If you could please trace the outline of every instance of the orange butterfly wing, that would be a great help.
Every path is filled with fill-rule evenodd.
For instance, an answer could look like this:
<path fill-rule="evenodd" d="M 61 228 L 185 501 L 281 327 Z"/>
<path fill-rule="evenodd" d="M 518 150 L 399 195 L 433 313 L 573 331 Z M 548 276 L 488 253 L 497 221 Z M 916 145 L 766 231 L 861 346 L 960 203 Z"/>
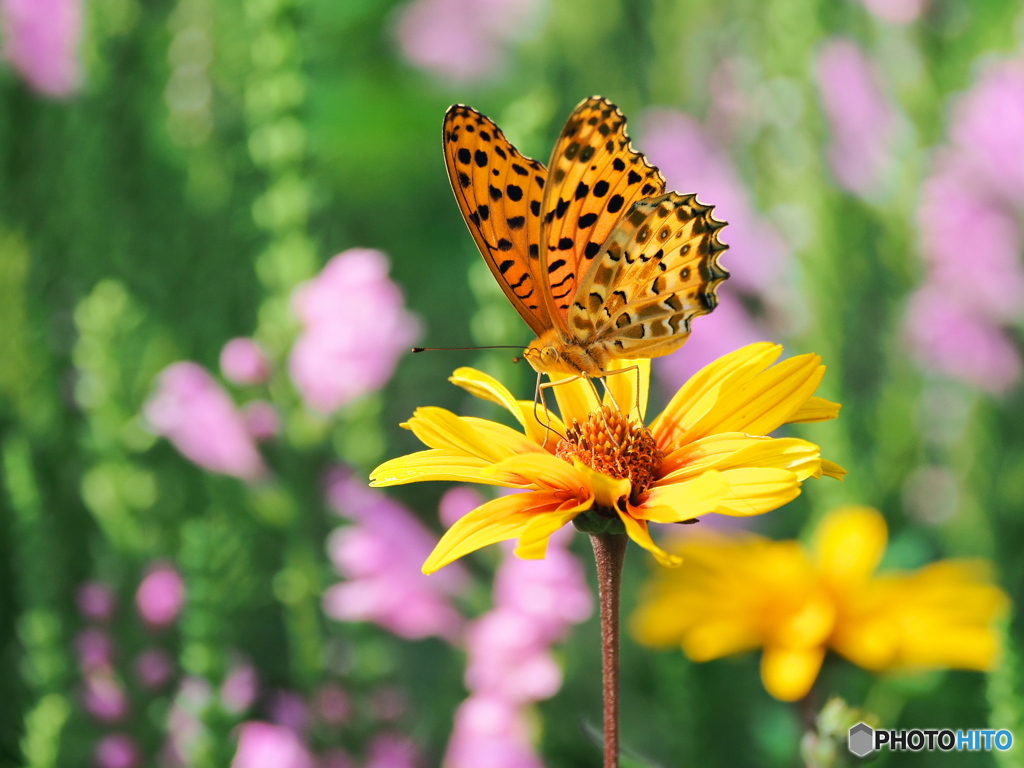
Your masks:
<path fill-rule="evenodd" d="M 519 153 L 490 119 L 470 107 L 455 104 L 446 113 L 443 129 L 444 154 L 449 178 L 462 214 L 490 270 L 513 306 L 538 336 L 554 326 L 545 296 L 550 292 L 540 258 L 542 196 L 547 174 L 542 164 Z"/>
<path fill-rule="evenodd" d="M 577 288 L 615 226 L 637 200 L 664 194 L 666 183 L 662 173 L 633 148 L 626 130 L 626 118 L 614 103 L 597 96 L 582 101 L 567 120 L 552 153 L 543 200 L 541 273 L 548 276 L 556 324 L 567 330 L 566 317 Z"/>

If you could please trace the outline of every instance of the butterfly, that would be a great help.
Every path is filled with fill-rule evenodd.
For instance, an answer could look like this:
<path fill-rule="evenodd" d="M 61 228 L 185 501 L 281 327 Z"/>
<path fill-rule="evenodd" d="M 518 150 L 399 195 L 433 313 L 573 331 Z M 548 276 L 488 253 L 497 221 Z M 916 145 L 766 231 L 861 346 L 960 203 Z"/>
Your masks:
<path fill-rule="evenodd" d="M 442 131 L 447 170 L 459 207 L 485 261 L 510 302 L 538 337 L 525 350 L 524 357 L 538 373 L 599 377 L 605 374 L 610 360 L 657 357 L 673 352 L 688 340 L 691 318 L 711 312 L 717 303 L 716 287 L 730 275 L 717 261 L 725 246 L 717 236 L 725 223 L 711 218 L 712 207 L 698 203 L 696 196 L 667 192 L 663 174 L 631 146 L 623 113 L 609 100 L 597 96 L 584 100 L 572 113 L 555 144 L 548 167 L 519 153 L 493 121 L 471 107 L 456 104 L 447 111 Z"/>

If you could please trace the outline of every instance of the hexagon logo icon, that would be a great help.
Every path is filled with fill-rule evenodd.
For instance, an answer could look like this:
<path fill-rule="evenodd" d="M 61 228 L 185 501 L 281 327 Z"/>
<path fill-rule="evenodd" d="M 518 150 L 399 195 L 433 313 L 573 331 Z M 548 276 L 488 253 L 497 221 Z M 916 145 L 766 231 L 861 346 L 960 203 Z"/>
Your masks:
<path fill-rule="evenodd" d="M 874 751 L 873 740 L 873 729 L 863 722 L 861 722 L 850 728 L 848 736 L 848 748 L 850 752 L 859 757 L 863 757 Z"/>

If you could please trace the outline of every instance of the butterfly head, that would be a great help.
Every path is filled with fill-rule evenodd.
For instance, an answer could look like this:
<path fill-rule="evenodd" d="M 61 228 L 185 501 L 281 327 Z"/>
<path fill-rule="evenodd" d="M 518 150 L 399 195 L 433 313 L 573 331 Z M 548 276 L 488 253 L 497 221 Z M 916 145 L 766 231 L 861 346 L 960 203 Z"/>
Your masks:
<path fill-rule="evenodd" d="M 550 329 L 524 349 L 524 357 L 538 373 L 601 376 L 604 372 L 604 366 L 591 354 L 594 350 L 564 336 L 555 329 Z"/>

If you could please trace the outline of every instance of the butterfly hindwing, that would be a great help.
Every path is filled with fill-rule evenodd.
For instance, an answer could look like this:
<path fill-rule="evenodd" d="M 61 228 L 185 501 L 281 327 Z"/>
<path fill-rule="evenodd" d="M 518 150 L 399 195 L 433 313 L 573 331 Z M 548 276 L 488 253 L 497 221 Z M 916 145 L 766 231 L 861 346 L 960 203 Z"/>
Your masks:
<path fill-rule="evenodd" d="M 634 150 L 626 130 L 626 119 L 618 107 L 602 97 L 593 97 L 581 103 L 572 113 L 559 137 L 552 154 L 543 198 L 542 249 L 542 268 L 547 275 L 556 314 L 556 322 L 564 322 L 578 284 L 617 223 L 638 199 L 664 194 L 666 182 L 658 169 L 648 163 L 644 155 Z"/>
<path fill-rule="evenodd" d="M 443 140 L 447 170 L 457 201 L 468 226 L 493 275 L 515 308 L 538 336 L 553 325 L 542 298 L 547 286 L 540 267 L 541 215 L 542 196 L 547 174 L 543 165 L 519 153 L 490 119 L 470 107 L 455 104 L 448 111 L 444 119 Z"/>
<path fill-rule="evenodd" d="M 711 217 L 712 208 L 698 203 L 695 196 L 669 193 L 636 202 L 618 224 L 605 243 L 601 253 L 580 284 L 569 312 L 568 321 L 571 332 L 583 341 L 604 347 L 618 357 L 653 357 L 669 353 L 683 344 L 688 336 L 691 318 L 710 312 L 717 303 L 716 287 L 729 275 L 718 263 L 719 254 L 727 247 L 718 239 L 718 232 L 725 224 Z"/>

